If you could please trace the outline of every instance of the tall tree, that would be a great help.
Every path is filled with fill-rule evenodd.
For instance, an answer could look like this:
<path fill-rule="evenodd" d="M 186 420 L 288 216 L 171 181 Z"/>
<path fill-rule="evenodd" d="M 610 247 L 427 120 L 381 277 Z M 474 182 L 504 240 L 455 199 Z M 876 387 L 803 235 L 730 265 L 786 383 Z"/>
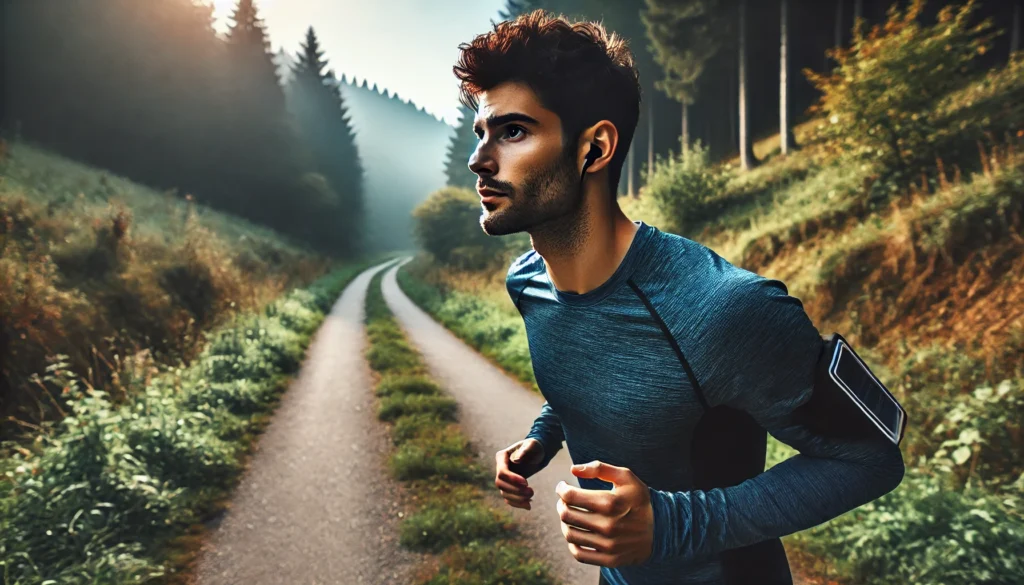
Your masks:
<path fill-rule="evenodd" d="M 682 104 L 681 148 L 685 150 L 690 145 L 688 107 L 695 103 L 697 96 L 698 80 L 704 71 L 706 63 L 719 49 L 720 42 L 716 30 L 719 25 L 712 10 L 715 4 L 705 1 L 697 1 L 682 3 L 666 0 L 646 0 L 647 9 L 640 14 L 656 60 L 664 71 L 665 77 L 655 83 L 655 87 Z"/>
<path fill-rule="evenodd" d="M 224 163 L 234 173 L 233 182 L 246 188 L 249 194 L 244 206 L 262 211 L 267 221 L 283 222 L 295 230 L 301 230 L 306 219 L 288 195 L 295 195 L 298 179 L 309 163 L 305 158 L 288 119 L 283 89 L 280 85 L 263 21 L 253 0 L 239 0 L 232 16 L 232 22 L 227 35 L 228 65 L 228 108 L 225 114 L 230 120 L 232 144 L 223 153 Z"/>
<path fill-rule="evenodd" d="M 540 0 L 506 0 L 506 6 L 503 11 L 499 11 L 499 15 L 502 20 L 511 20 L 522 14 L 527 14 L 540 7 Z"/>
<path fill-rule="evenodd" d="M 745 171 L 756 166 L 756 159 L 753 154 L 748 122 L 747 77 L 746 71 L 747 57 L 746 13 L 747 5 L 747 0 L 739 0 L 738 17 L 739 77 L 738 81 L 739 91 L 739 143 L 741 168 Z"/>
<path fill-rule="evenodd" d="M 1012 20 L 1012 28 L 1010 46 L 1010 50 L 1011 54 L 1019 50 L 1020 46 L 1022 9 L 1021 8 L 1021 0 L 1014 0 L 1014 10 Z"/>
<path fill-rule="evenodd" d="M 361 240 L 358 227 L 363 224 L 363 172 L 347 110 L 338 83 L 328 65 L 314 29 L 310 26 L 292 69 L 288 95 L 288 109 L 295 119 L 301 136 L 310 152 L 315 170 L 327 180 L 328 186 L 316 185 L 316 179 L 306 178 L 305 183 L 317 197 L 310 205 L 314 205 L 325 236 L 330 235 L 329 245 L 340 247 L 339 251 L 350 253 L 356 250 Z"/>
<path fill-rule="evenodd" d="M 468 161 L 477 145 L 478 139 L 473 130 L 474 113 L 472 109 L 460 105 L 461 118 L 455 129 L 455 133 L 449 144 L 447 151 L 446 171 L 447 183 L 454 186 L 460 186 L 472 189 L 476 187 L 477 177 L 468 167 Z"/>
<path fill-rule="evenodd" d="M 779 109 L 780 121 L 779 127 L 780 145 L 780 151 L 782 155 L 786 155 L 795 143 L 789 123 L 788 112 L 789 105 L 788 94 L 788 10 L 789 0 L 781 0 L 780 7 L 780 101 Z"/>

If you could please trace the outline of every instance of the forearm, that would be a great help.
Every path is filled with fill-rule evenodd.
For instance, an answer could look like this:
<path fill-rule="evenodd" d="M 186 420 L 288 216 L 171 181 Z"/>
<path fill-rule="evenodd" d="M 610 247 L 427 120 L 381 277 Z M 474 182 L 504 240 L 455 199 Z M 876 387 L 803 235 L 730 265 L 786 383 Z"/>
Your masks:
<path fill-rule="evenodd" d="M 902 481 L 904 466 L 899 448 L 892 444 L 842 444 L 821 442 L 815 456 L 799 454 L 736 486 L 679 492 L 668 492 L 649 488 L 655 520 L 654 548 L 651 561 L 678 556 L 697 557 L 780 537 L 819 525 L 892 491 Z"/>
<path fill-rule="evenodd" d="M 540 467 L 545 467 L 561 448 L 564 440 L 564 435 L 561 423 L 549 404 L 545 402 L 542 407 L 540 415 L 535 420 L 526 438 L 532 438 L 538 440 L 544 447 L 545 455 Z"/>

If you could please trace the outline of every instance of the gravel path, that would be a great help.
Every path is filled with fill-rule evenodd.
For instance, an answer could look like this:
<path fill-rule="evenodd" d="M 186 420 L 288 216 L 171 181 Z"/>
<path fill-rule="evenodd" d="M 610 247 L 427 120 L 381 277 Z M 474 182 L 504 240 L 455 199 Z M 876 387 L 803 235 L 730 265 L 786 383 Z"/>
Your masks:
<path fill-rule="evenodd" d="M 370 369 L 365 361 L 364 298 L 370 280 L 386 263 L 363 272 L 344 291 L 312 341 L 300 373 L 282 401 L 259 442 L 241 482 L 234 494 L 231 505 L 202 547 L 195 572 L 199 585 L 325 585 L 329 584 L 408 585 L 425 556 L 402 549 L 397 542 L 400 486 L 388 476 L 385 464 L 390 444 L 386 426 L 375 418 Z"/>
<path fill-rule="evenodd" d="M 482 462 L 493 470 L 495 453 L 526 436 L 543 403 L 543 398 L 492 364 L 413 303 L 398 287 L 395 267 L 388 270 L 383 279 L 384 298 L 413 345 L 423 356 L 435 378 L 458 402 L 460 424 L 476 449 Z M 578 562 L 570 553 L 560 528 L 560 521 L 556 508 L 557 495 L 554 490 L 560 480 L 578 488 L 578 479 L 569 472 L 572 462 L 564 447 L 545 469 L 528 480 L 535 492 L 531 511 L 507 506 L 495 487 L 490 493 L 495 504 L 511 512 L 523 531 L 534 544 L 533 550 L 551 566 L 555 575 L 566 585 L 598 585 L 599 567 Z"/>

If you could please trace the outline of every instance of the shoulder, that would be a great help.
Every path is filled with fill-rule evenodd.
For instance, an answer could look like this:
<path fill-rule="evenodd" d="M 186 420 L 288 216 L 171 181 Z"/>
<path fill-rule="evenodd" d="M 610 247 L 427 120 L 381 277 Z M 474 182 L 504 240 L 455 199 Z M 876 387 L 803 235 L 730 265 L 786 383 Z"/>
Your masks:
<path fill-rule="evenodd" d="M 735 335 L 769 331 L 795 324 L 807 325 L 807 318 L 800 300 L 789 295 L 787 286 L 779 280 L 766 277 L 733 264 L 706 245 L 675 234 L 658 232 L 656 246 L 652 246 L 649 267 L 638 284 L 673 331 L 698 343 L 732 342 Z"/>
<path fill-rule="evenodd" d="M 539 265 L 543 271 L 543 259 L 533 248 L 515 258 L 511 263 L 507 272 L 506 279 L 506 287 L 513 302 L 516 302 L 517 298 L 530 279 L 537 274 Z"/>

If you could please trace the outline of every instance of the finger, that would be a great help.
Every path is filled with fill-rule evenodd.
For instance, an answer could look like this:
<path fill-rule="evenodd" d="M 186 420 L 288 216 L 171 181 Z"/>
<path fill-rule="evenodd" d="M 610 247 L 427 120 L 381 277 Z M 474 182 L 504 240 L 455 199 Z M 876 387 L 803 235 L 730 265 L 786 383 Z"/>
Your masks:
<path fill-rule="evenodd" d="M 496 487 L 500 490 L 519 495 L 528 495 L 532 496 L 534 492 L 532 488 L 525 486 L 515 484 L 499 479 L 495 481 Z"/>
<path fill-rule="evenodd" d="M 611 516 L 615 510 L 615 494 L 608 490 L 590 490 L 570 486 L 562 480 L 556 487 L 556 492 L 561 500 L 570 506 L 582 508 L 595 513 Z"/>
<path fill-rule="evenodd" d="M 531 502 L 528 500 L 524 502 L 515 501 L 505 498 L 507 504 L 513 507 L 520 508 L 528 510 L 532 509 Z"/>
<path fill-rule="evenodd" d="M 592 512 L 579 510 L 571 508 L 561 500 L 556 501 L 556 509 L 563 524 L 582 529 L 605 536 L 611 536 L 611 522 L 608 518 Z"/>
<path fill-rule="evenodd" d="M 617 566 L 617 560 L 615 556 L 608 553 L 601 552 L 584 549 L 573 543 L 568 543 L 569 552 L 577 561 L 581 563 L 605 567 L 613 567 Z"/>
<path fill-rule="evenodd" d="M 528 501 L 532 499 L 532 495 L 526 494 L 521 494 L 499 490 L 503 497 L 508 500 L 513 500 L 519 502 L 524 502 Z"/>
<path fill-rule="evenodd" d="M 504 481 L 512 485 L 516 485 L 520 487 L 528 487 L 528 483 L 527 479 L 513 472 L 509 471 L 507 467 L 503 468 L 498 468 L 497 479 Z"/>
<path fill-rule="evenodd" d="M 563 535 L 567 542 L 589 548 L 593 549 L 598 552 L 607 553 L 611 553 L 613 548 L 614 540 L 592 532 L 588 532 L 572 526 L 568 526 L 563 523 Z"/>

